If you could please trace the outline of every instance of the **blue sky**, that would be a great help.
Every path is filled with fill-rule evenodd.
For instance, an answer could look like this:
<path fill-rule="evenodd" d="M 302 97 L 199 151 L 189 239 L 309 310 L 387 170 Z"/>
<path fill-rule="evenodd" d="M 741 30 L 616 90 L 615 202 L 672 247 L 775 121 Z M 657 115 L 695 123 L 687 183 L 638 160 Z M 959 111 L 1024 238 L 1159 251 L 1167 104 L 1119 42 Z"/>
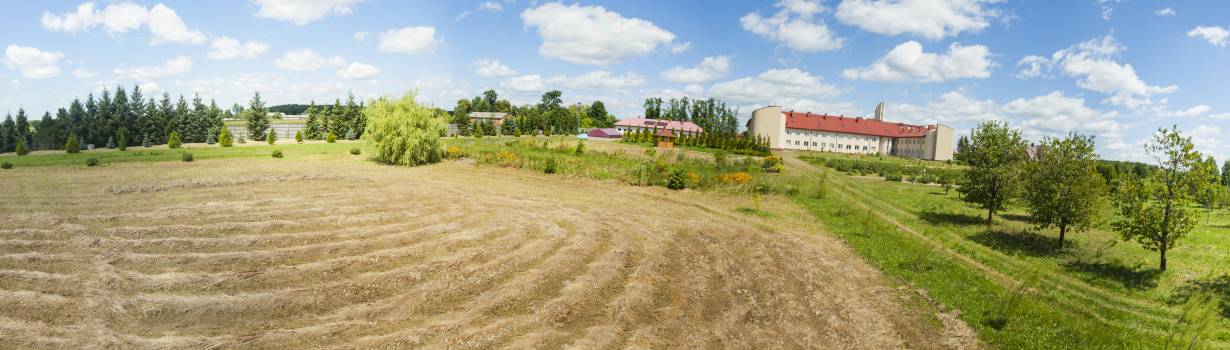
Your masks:
<path fill-rule="evenodd" d="M 329 101 L 350 91 L 365 98 L 419 89 L 421 100 L 450 110 L 455 101 L 492 88 L 516 103 L 532 103 L 547 89 L 562 89 L 566 103 L 602 100 L 620 118 L 639 116 L 641 100 L 650 96 L 718 97 L 740 107 L 744 118 L 756 107 L 770 104 L 821 113 L 867 115 L 881 99 L 888 104 L 888 119 L 914 123 L 944 123 L 964 132 L 983 119 L 1007 120 L 1032 139 L 1074 131 L 1095 134 L 1105 158 L 1146 160 L 1141 144 L 1159 127 L 1177 124 L 1204 150 L 1223 160 L 1230 155 L 1230 102 L 1225 97 L 1230 68 L 1230 2 L 1101 0 L 1076 1 L 880 0 L 688 1 L 597 1 L 556 3 L 521 0 L 469 1 L 259 0 L 251 1 L 186 1 L 14 2 L 0 15 L 5 51 L 0 76 L 0 110 L 39 115 L 106 86 L 141 85 L 150 93 L 199 94 L 225 105 L 244 101 L 258 90 L 273 104 Z"/>

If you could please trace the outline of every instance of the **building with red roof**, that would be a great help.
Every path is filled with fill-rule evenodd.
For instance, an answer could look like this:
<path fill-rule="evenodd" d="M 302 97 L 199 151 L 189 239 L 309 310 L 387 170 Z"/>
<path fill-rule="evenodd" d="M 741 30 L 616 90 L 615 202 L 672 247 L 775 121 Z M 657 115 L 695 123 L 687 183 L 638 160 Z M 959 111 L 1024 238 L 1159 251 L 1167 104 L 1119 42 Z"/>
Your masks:
<path fill-rule="evenodd" d="M 747 124 L 748 134 L 768 137 L 771 149 L 797 149 L 843 153 L 888 155 L 929 160 L 951 160 L 955 144 L 955 134 L 952 128 L 940 124 L 926 125 L 914 125 L 883 120 L 883 103 L 876 107 L 876 115 L 872 118 L 853 117 L 792 111 L 783 111 L 777 106 L 764 107 L 753 112 Z"/>
<path fill-rule="evenodd" d="M 704 131 L 701 127 L 691 122 L 642 118 L 630 118 L 617 121 L 614 126 L 617 130 L 624 133 L 631 131 L 646 130 L 650 131 L 659 130 L 670 130 L 680 134 L 687 134 L 690 136 L 698 135 Z"/>

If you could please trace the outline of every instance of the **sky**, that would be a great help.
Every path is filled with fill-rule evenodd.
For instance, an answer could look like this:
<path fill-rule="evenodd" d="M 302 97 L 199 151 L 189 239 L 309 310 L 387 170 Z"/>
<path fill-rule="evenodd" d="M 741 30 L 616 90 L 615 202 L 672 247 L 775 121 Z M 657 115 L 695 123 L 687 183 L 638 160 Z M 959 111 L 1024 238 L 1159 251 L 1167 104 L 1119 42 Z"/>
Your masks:
<path fill-rule="evenodd" d="M 1230 112 L 1226 78 L 1230 76 L 1230 1 L 1073 0 L 1069 1 L 957 0 L 609 1 L 555 2 L 520 0 L 469 1 L 255 0 L 251 1 L 32 1 L 8 3 L 0 18 L 0 46 L 5 46 L 0 76 L 0 111 L 15 113 L 19 107 L 36 117 L 105 88 L 141 86 L 145 94 L 200 95 L 226 106 L 246 102 L 256 90 L 271 104 L 329 102 L 350 92 L 363 99 L 416 91 L 419 101 L 450 110 L 458 98 L 470 98 L 490 88 L 517 104 L 534 103 L 548 89 L 561 89 L 566 104 L 602 100 L 617 118 L 638 117 L 645 97 L 719 98 L 738 108 L 744 121 L 755 108 L 776 104 L 784 109 L 867 117 L 881 100 L 886 103 L 886 120 L 920 124 L 942 123 L 966 133 L 984 119 L 1007 121 L 1031 140 L 1077 132 L 1094 135 L 1103 158 L 1148 161 L 1143 146 L 1160 127 L 1178 126 L 1204 152 L 1223 160 L 1230 156 Z"/>

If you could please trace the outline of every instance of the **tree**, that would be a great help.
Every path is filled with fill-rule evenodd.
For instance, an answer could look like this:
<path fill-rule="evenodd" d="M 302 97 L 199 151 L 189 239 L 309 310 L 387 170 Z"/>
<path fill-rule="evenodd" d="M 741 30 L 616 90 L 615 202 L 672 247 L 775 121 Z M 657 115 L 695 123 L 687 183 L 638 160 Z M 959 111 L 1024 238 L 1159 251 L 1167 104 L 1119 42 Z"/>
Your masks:
<path fill-rule="evenodd" d="M 266 140 L 268 144 L 273 145 L 276 143 L 277 139 L 276 132 L 271 130 L 270 132 L 266 134 Z"/>
<path fill-rule="evenodd" d="M 1019 165 L 1026 159 L 1025 144 L 1018 130 L 1010 129 L 1007 124 L 995 121 L 989 121 L 981 123 L 971 136 L 971 151 L 967 160 L 969 166 L 965 171 L 965 177 L 958 191 L 963 194 L 963 199 L 968 202 L 977 204 L 987 211 L 987 225 L 991 224 L 995 212 L 1003 210 L 1016 193 L 1019 186 Z"/>
<path fill-rule="evenodd" d="M 19 137 L 15 139 L 15 153 L 19 156 L 23 156 L 28 154 L 28 150 L 25 138 Z"/>
<path fill-rule="evenodd" d="M 1046 137 L 1041 144 L 1038 160 L 1027 164 L 1025 173 L 1030 190 L 1024 192 L 1024 197 L 1034 222 L 1041 229 L 1056 227 L 1059 231 L 1059 248 L 1063 247 L 1065 236 L 1069 229 L 1076 231 L 1083 231 L 1093 225 L 1103 204 L 1103 182 L 1096 170 L 1098 156 L 1095 152 L 1094 137 L 1074 133 L 1070 133 L 1065 139 Z"/>
<path fill-rule="evenodd" d="M 117 133 L 117 148 L 121 151 L 126 151 L 128 144 L 127 132 L 127 128 L 121 127 Z"/>
<path fill-rule="evenodd" d="M 223 127 L 220 132 L 218 142 L 221 147 L 233 147 L 233 135 L 228 127 Z"/>
<path fill-rule="evenodd" d="M 663 102 L 661 98 L 656 97 L 646 98 L 643 105 L 645 118 L 652 119 L 660 119 L 662 115 L 661 107 Z"/>
<path fill-rule="evenodd" d="M 321 114 L 313 99 L 305 112 L 308 116 L 304 129 L 306 138 L 312 140 L 318 140 L 323 138 Z"/>
<path fill-rule="evenodd" d="M 954 159 L 959 162 L 965 162 L 965 159 L 968 158 L 968 154 L 970 151 L 969 137 L 962 135 L 958 140 L 956 146 L 956 151 L 954 154 Z"/>
<path fill-rule="evenodd" d="M 1223 186 L 1230 187 L 1230 160 L 1226 160 L 1223 165 L 1221 171 L 1221 182 Z"/>
<path fill-rule="evenodd" d="M 303 143 L 304 138 L 303 137 L 301 130 L 296 130 L 295 136 L 294 136 L 297 143 Z"/>
<path fill-rule="evenodd" d="M 255 139 L 261 138 L 265 138 L 265 132 L 270 126 L 270 122 L 265 104 L 261 99 L 259 92 L 256 92 L 250 101 L 245 117 L 247 124 L 248 133 Z"/>
<path fill-rule="evenodd" d="M 74 133 L 70 133 L 68 138 L 65 144 L 65 149 L 64 147 L 66 153 L 80 153 L 80 144 L 78 136 Z"/>
<path fill-rule="evenodd" d="M 337 135 L 332 132 L 329 132 L 326 136 L 325 140 L 326 140 L 327 143 L 335 143 L 337 139 Z"/>
<path fill-rule="evenodd" d="M 1176 125 L 1170 129 L 1160 129 L 1151 142 L 1145 146 L 1146 152 L 1155 160 L 1158 170 L 1143 179 L 1126 178 L 1116 196 L 1116 202 L 1122 218 L 1111 226 L 1120 233 L 1125 241 L 1134 240 L 1146 249 L 1160 253 L 1160 270 L 1164 272 L 1167 268 L 1167 251 L 1173 248 L 1178 241 L 1196 226 L 1195 213 L 1192 209 L 1191 192 L 1205 178 L 1194 165 L 1200 161 L 1200 156 L 1190 139 L 1181 135 Z"/>
<path fill-rule="evenodd" d="M 543 94 L 539 105 L 539 109 L 544 112 L 554 111 L 562 108 L 563 103 L 562 98 L 562 92 L 558 90 L 552 90 Z"/>
<path fill-rule="evenodd" d="M 181 144 L 180 137 L 176 131 L 172 131 L 168 138 L 167 144 L 169 148 L 174 149 L 180 148 Z"/>
<path fill-rule="evenodd" d="M 411 92 L 398 99 L 383 97 L 371 102 L 363 111 L 368 124 L 363 139 L 369 149 L 368 153 L 372 159 L 385 164 L 416 165 L 435 163 L 441 159 L 441 145 L 439 138 L 445 131 L 447 119 L 435 113 L 429 108 L 415 102 L 415 94 Z"/>

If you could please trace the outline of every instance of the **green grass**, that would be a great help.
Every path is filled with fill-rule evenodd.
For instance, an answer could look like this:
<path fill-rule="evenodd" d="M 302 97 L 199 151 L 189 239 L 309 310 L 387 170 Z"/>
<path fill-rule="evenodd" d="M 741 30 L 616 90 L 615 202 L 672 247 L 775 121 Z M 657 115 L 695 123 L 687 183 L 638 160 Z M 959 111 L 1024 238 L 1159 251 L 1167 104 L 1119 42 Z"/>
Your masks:
<path fill-rule="evenodd" d="M 989 229 L 982 222 L 985 212 L 961 202 L 954 191 L 946 196 L 938 186 L 886 182 L 872 179 L 834 176 L 834 187 L 841 188 L 843 195 L 823 199 L 795 196 L 829 227 L 882 269 L 927 290 L 934 297 L 963 310 L 962 318 L 977 329 L 984 340 L 1001 348 L 1157 348 L 1179 314 L 1175 306 L 1200 285 L 1220 289 L 1222 300 L 1230 300 L 1230 278 L 1226 275 L 1230 242 L 1225 240 L 1228 218 L 1225 212 L 1212 215 L 1209 223 L 1198 228 L 1171 254 L 1171 270 L 1163 274 L 1156 271 L 1156 255 L 1131 242 L 1122 242 L 1102 224 L 1095 231 L 1070 234 L 1071 243 L 1063 250 L 1056 249 L 1056 232 L 1032 232 L 1024 212 L 1017 208 L 997 217 L 996 225 Z M 991 304 L 1004 297 L 1004 289 L 1027 268 L 1036 266 L 1044 273 L 1038 295 L 1027 300 L 1020 309 L 1024 316 L 999 331 L 987 323 L 986 313 L 995 310 Z M 921 234 L 913 237 L 891 227 L 874 234 L 858 234 L 849 221 L 858 216 L 858 202 Z M 1230 349 L 1230 332 L 1222 321 L 1222 329 L 1214 333 L 1212 349 Z M 911 266 L 934 266 L 923 270 Z"/>
<path fill-rule="evenodd" d="M 347 154 L 354 143 L 319 143 L 299 144 L 289 143 L 272 146 L 263 143 L 258 145 L 248 145 L 224 148 L 216 145 L 174 149 L 159 147 L 146 148 L 140 147 L 130 147 L 127 151 L 107 150 L 84 151 L 76 154 L 59 153 L 47 154 L 35 154 L 24 156 L 8 156 L 0 157 L 4 161 L 11 162 L 15 168 L 28 167 L 85 165 L 86 159 L 93 157 L 98 159 L 102 165 L 117 163 L 140 162 L 181 161 L 182 152 L 191 152 L 195 161 L 209 159 L 232 158 L 268 158 L 274 149 L 282 149 L 288 159 L 303 156 L 316 156 L 328 154 Z"/>

